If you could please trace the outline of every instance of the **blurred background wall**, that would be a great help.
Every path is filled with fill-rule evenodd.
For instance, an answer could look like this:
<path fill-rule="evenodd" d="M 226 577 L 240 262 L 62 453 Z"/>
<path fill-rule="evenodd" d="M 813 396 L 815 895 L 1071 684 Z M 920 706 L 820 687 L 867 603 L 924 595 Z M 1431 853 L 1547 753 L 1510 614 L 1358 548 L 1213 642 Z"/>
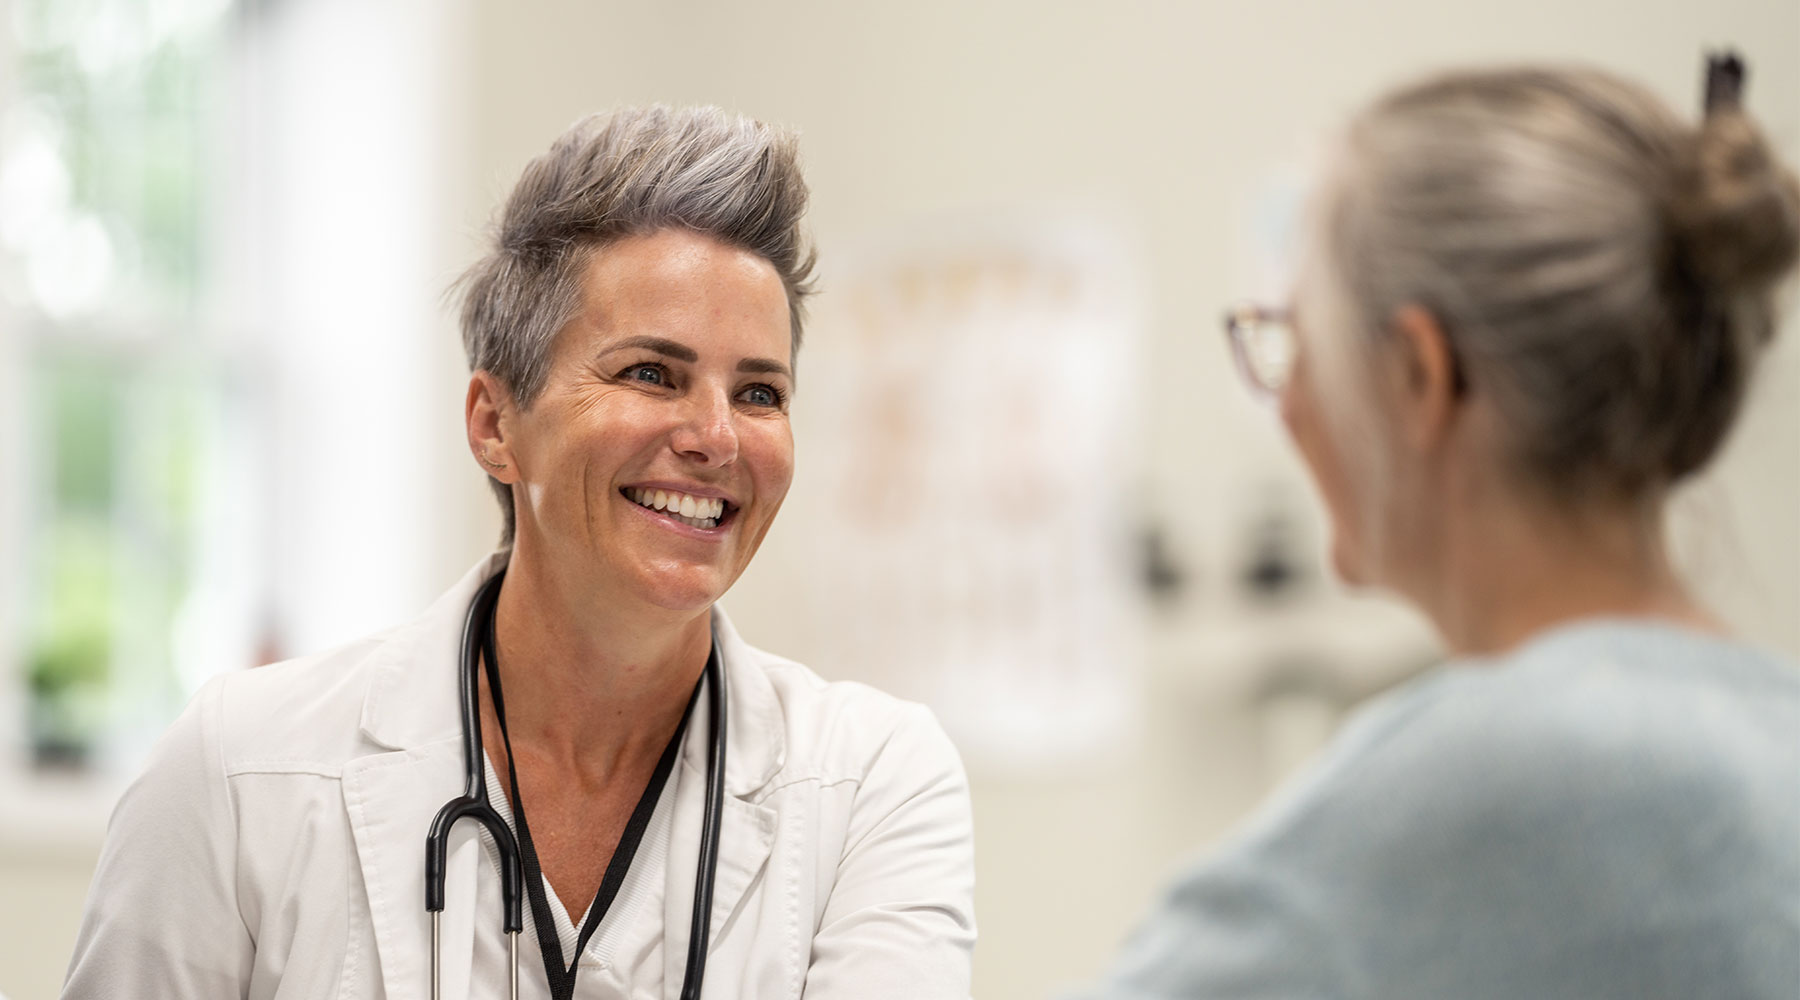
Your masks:
<path fill-rule="evenodd" d="M 1321 576 L 1319 512 L 1271 415 L 1244 398 L 1217 325 L 1231 300 L 1279 293 L 1281 250 L 1308 156 L 1348 112 L 1386 86 L 1441 66 L 1526 59 L 1591 61 L 1643 80 L 1684 111 L 1697 108 L 1703 51 L 1733 44 L 1751 65 L 1750 105 L 1790 161 L 1800 158 L 1800 1 L 1577 0 L 1063 4 L 1015 0 L 633 4 L 507 0 L 0 0 L 0 427 L 0 708 L 0 994 L 55 994 L 110 805 L 155 736 L 205 677 L 338 642 L 412 616 L 493 545 L 499 520 L 462 442 L 463 364 L 445 289 L 477 252 L 483 227 L 524 163 L 579 115 L 630 102 L 716 103 L 801 129 L 823 263 L 796 409 L 800 477 L 761 555 L 726 602 L 747 637 L 837 678 L 865 680 L 932 703 L 963 747 L 973 779 L 978 839 L 977 996 L 1042 997 L 1098 971 L 1166 875 L 1236 822 L 1360 700 L 1435 661 L 1429 630 L 1384 599 L 1345 595 Z M 1800 658 L 1800 330 L 1789 318 L 1727 455 L 1679 500 L 1671 529 L 1696 585 L 1750 638 Z"/>

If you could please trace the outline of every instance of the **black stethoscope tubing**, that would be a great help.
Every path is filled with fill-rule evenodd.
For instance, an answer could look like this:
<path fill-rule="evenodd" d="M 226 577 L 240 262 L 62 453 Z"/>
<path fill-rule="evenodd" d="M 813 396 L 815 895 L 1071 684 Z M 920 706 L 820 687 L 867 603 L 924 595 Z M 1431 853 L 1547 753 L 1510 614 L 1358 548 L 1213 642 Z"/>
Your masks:
<path fill-rule="evenodd" d="M 504 911 L 503 928 L 509 938 L 511 998 L 518 997 L 517 935 L 522 931 L 523 870 L 516 840 L 509 826 L 489 804 L 480 726 L 478 672 L 482 630 L 490 615 L 505 574 L 504 569 L 480 586 L 471 602 L 463 628 L 459 690 L 465 769 L 465 793 L 445 804 L 434 817 L 426 841 L 426 909 L 431 915 L 430 997 L 438 1000 L 440 979 L 440 918 L 445 905 L 445 872 L 449 830 L 463 818 L 473 818 L 491 834 L 499 854 Z M 710 728 L 707 776 L 707 788 L 690 931 L 681 1000 L 699 1000 L 709 942 L 714 883 L 718 867 L 726 758 L 726 682 L 722 656 L 715 630 L 706 670 Z"/>

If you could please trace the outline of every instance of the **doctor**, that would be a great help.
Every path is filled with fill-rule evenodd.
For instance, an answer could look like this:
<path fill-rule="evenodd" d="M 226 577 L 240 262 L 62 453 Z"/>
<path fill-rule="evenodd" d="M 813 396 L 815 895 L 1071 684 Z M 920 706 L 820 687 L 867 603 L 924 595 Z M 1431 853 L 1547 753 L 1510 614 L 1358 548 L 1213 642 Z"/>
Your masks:
<path fill-rule="evenodd" d="M 522 997 L 679 997 L 700 963 L 705 998 L 962 998 L 968 993 L 973 926 L 971 823 L 965 778 L 955 751 L 928 712 L 855 684 L 827 683 L 804 667 L 748 646 L 715 605 L 754 555 L 787 493 L 794 461 L 788 414 L 812 257 L 799 227 L 807 196 L 790 134 L 715 110 L 645 108 L 585 120 L 529 165 L 506 205 L 492 250 L 464 279 L 463 335 L 473 370 L 465 407 L 468 442 L 505 509 L 506 547 L 482 562 L 417 621 L 320 655 L 217 679 L 201 691 L 116 809 L 64 991 L 66 997 L 421 997 L 431 994 L 434 922 L 427 912 L 426 837 L 439 810 L 473 783 L 501 822 L 448 827 L 436 970 L 444 997 L 504 997 L 513 987 L 502 872 L 515 844 L 524 886 L 516 988 Z M 480 766 L 466 774 L 465 739 L 479 744 Z M 462 684 L 478 729 L 462 724 Z M 716 858 L 702 846 L 716 822 Z"/>

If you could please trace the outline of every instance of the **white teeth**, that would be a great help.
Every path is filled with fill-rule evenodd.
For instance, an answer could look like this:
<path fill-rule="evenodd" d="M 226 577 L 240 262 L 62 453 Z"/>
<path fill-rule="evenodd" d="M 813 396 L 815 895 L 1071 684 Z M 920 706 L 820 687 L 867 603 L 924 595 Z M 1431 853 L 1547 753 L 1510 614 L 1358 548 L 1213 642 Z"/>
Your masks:
<path fill-rule="evenodd" d="M 627 491 L 628 498 L 645 507 L 666 512 L 670 516 L 685 523 L 702 528 L 714 528 L 722 517 L 726 506 L 722 499 L 699 497 L 666 490 L 645 488 L 633 488 Z"/>

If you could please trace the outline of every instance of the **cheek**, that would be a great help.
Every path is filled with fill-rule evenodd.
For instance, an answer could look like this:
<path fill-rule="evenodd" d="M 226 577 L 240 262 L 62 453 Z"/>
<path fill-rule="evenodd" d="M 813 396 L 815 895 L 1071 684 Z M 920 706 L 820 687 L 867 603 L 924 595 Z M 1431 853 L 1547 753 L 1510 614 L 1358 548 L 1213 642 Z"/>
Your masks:
<path fill-rule="evenodd" d="M 1294 443 L 1310 473 L 1331 521 L 1331 554 L 1337 573 L 1350 582 L 1357 582 L 1358 518 L 1354 505 L 1355 495 L 1338 452 L 1337 445 L 1320 414 L 1308 386 L 1297 381 L 1284 395 L 1282 401 L 1282 416 Z"/>
<path fill-rule="evenodd" d="M 790 424 L 785 420 L 771 420 L 768 425 L 757 427 L 753 433 L 741 437 L 745 457 L 749 462 L 758 501 L 771 512 L 780 505 L 791 484 L 794 471 L 794 447 Z"/>
<path fill-rule="evenodd" d="M 1282 394 L 1280 412 L 1288 433 L 1322 491 L 1330 492 L 1328 484 L 1335 478 L 1335 461 L 1317 411 L 1317 405 L 1309 382 L 1302 374 L 1298 375 Z"/>

